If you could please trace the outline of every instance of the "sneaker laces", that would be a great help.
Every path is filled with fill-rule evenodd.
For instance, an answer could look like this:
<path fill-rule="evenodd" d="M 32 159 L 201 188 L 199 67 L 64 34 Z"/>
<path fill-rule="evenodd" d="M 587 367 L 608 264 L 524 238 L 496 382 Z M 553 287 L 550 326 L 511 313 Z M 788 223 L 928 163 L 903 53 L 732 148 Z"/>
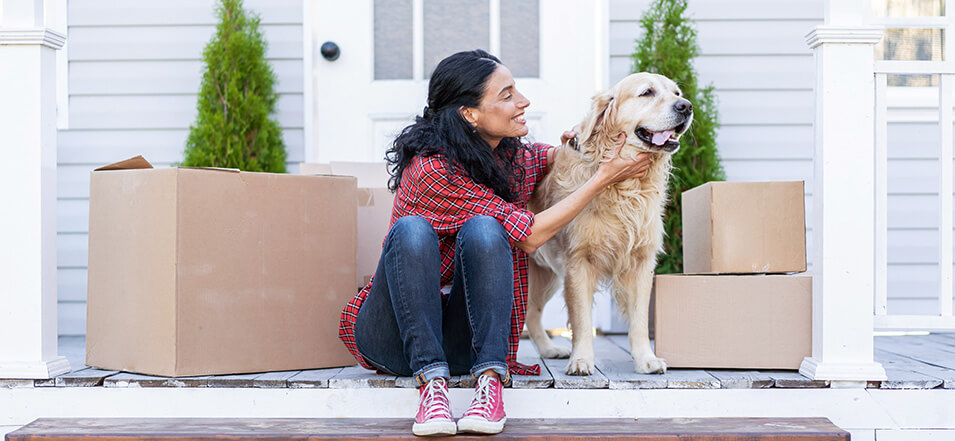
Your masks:
<path fill-rule="evenodd" d="M 494 404 L 494 397 L 492 393 L 492 377 L 488 375 L 481 375 L 478 379 L 475 391 L 475 395 L 469 408 L 465 416 L 472 415 L 476 415 L 486 420 L 491 419 L 491 414 Z"/>
<path fill-rule="evenodd" d="M 442 377 L 437 377 L 428 382 L 421 396 L 421 401 L 420 405 L 426 408 L 424 418 L 427 420 L 437 417 L 450 419 L 451 412 L 447 394 L 446 380 Z"/>

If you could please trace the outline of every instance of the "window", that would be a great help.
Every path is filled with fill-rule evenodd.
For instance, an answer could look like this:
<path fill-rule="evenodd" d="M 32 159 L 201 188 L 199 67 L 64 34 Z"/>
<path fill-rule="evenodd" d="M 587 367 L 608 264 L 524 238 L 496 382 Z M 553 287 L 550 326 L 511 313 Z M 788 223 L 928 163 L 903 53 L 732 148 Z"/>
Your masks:
<path fill-rule="evenodd" d="M 873 0 L 873 15 L 877 17 L 877 21 L 885 24 L 886 30 L 882 40 L 875 48 L 875 60 L 933 61 L 944 61 L 945 28 L 949 19 L 945 14 L 943 0 Z M 938 75 L 888 75 L 888 85 L 899 87 L 938 87 Z"/>

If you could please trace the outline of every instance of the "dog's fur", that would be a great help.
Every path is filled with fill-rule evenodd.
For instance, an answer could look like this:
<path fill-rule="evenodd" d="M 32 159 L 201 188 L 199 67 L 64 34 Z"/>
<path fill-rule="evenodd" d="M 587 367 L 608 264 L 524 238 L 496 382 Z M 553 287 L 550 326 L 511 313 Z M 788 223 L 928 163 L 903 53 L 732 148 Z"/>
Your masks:
<path fill-rule="evenodd" d="M 539 184 L 530 202 L 531 211 L 538 212 L 552 206 L 579 188 L 596 173 L 601 163 L 607 161 L 620 131 L 628 135 L 620 156 L 634 157 L 641 152 L 650 152 L 652 163 L 644 177 L 619 182 L 607 188 L 594 198 L 575 219 L 532 255 L 530 270 L 527 328 L 540 355 L 546 358 L 570 358 L 566 371 L 569 375 L 588 375 L 594 372 L 594 357 L 591 312 L 595 290 L 600 282 L 608 282 L 620 311 L 629 320 L 629 340 L 636 373 L 665 373 L 667 363 L 653 354 L 648 337 L 648 316 L 649 300 L 657 253 L 661 252 L 664 229 L 662 219 L 672 161 L 671 156 L 679 147 L 679 142 L 667 142 L 662 148 L 647 140 L 646 131 L 675 130 L 674 141 L 687 130 L 692 120 L 692 113 L 679 113 L 674 105 L 681 103 L 688 105 L 674 82 L 660 75 L 641 73 L 627 76 L 611 89 L 593 97 L 591 110 L 580 126 L 577 149 L 565 143 L 546 178 Z M 555 345 L 546 334 L 541 323 L 542 310 L 557 288 L 559 279 L 563 279 L 565 300 L 573 333 L 572 350 Z M 652 96 L 646 96 L 647 89 L 654 91 Z"/>

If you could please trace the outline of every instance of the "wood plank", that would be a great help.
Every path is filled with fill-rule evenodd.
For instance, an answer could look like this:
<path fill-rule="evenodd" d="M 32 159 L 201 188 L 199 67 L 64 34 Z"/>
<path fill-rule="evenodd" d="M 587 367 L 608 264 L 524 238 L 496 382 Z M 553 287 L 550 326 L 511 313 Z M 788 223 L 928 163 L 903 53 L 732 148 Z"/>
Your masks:
<path fill-rule="evenodd" d="M 936 338 L 940 341 L 947 342 L 947 344 L 955 345 L 955 332 L 944 332 L 940 333 L 933 333 L 929 335 Z"/>
<path fill-rule="evenodd" d="M 692 369 L 675 369 L 669 368 L 666 373 L 660 376 L 666 380 L 666 387 L 676 389 L 703 389 L 720 388 L 720 380 L 715 377 L 704 370 Z M 626 335 L 613 335 L 608 337 L 609 341 L 629 354 L 629 337 Z M 641 377 L 636 377 L 639 381 L 647 381 L 654 385 L 658 380 L 652 378 L 658 375 L 645 375 Z M 651 347 L 654 348 L 654 343 L 651 339 Z M 642 375 L 634 373 L 635 376 Z M 618 383 L 618 388 L 622 385 Z M 633 367 L 631 362 L 631 371 Z"/>
<path fill-rule="evenodd" d="M 774 383 L 773 387 L 778 388 L 827 388 L 831 385 L 829 380 L 814 380 L 794 371 L 766 370 L 762 372 L 768 375 L 773 379 Z"/>
<path fill-rule="evenodd" d="M 35 387 L 35 379 L 0 379 L 0 389 L 27 388 L 31 388 Z"/>
<path fill-rule="evenodd" d="M 475 383 L 474 379 L 468 374 L 466 375 L 460 375 L 452 376 L 448 381 L 448 388 L 473 388 Z M 409 376 L 410 377 L 396 377 L 394 387 L 403 388 L 417 388 L 418 386 L 413 377 Z"/>
<path fill-rule="evenodd" d="M 270 418 L 41 418 L 7 435 L 7 441 L 82 439 L 86 441 L 126 440 L 170 440 L 215 439 L 224 441 L 300 439 L 373 439 L 381 441 L 418 440 L 411 432 L 412 419 L 344 418 L 338 419 Z M 837 427 L 825 418 L 590 418 L 586 419 L 510 419 L 504 432 L 495 436 L 496 439 L 542 441 L 598 440 L 657 440 L 690 439 L 702 441 L 810 440 L 821 441 L 849 441 L 849 433 Z M 457 435 L 456 440 L 487 440 L 485 436 Z"/>
<path fill-rule="evenodd" d="M 949 352 L 945 346 L 928 340 L 919 338 L 921 336 L 897 336 L 895 337 L 875 337 L 875 347 L 883 350 L 939 367 L 948 369 L 955 370 L 955 352 Z"/>
<path fill-rule="evenodd" d="M 522 339 L 520 342 L 517 355 L 518 362 L 528 365 L 538 365 L 540 368 L 540 375 L 512 375 L 512 388 L 521 389 L 530 389 L 549 388 L 554 386 L 554 378 L 542 360 L 532 342 L 528 339 Z"/>
<path fill-rule="evenodd" d="M 252 380 L 252 387 L 261 388 L 289 388 L 288 380 L 303 371 L 298 370 L 294 370 L 292 371 L 280 371 L 264 373 L 259 375 Z"/>
<path fill-rule="evenodd" d="M 879 388 L 886 389 L 932 389 L 943 384 L 944 380 L 922 373 L 917 370 L 920 364 L 926 366 L 913 360 L 903 357 L 881 350 L 876 349 L 874 353 L 874 361 L 881 363 L 886 372 L 887 379 L 881 382 Z"/>
<path fill-rule="evenodd" d="M 775 381 L 768 373 L 757 371 L 719 370 L 709 369 L 705 371 L 717 378 L 720 382 L 721 388 L 726 389 L 756 389 L 769 388 L 773 387 Z"/>
<path fill-rule="evenodd" d="M 37 379 L 33 380 L 33 386 L 36 387 L 55 387 L 55 378 L 50 378 L 48 379 Z"/>
<path fill-rule="evenodd" d="M 219 375 L 208 376 L 199 382 L 199 387 L 230 388 L 244 388 L 253 387 L 253 380 L 263 374 L 261 373 L 253 373 L 249 374 L 241 374 Z"/>
<path fill-rule="evenodd" d="M 923 362 L 906 356 L 893 353 L 884 350 L 880 348 L 875 348 L 876 361 L 885 358 L 890 358 L 894 357 L 901 362 L 905 364 L 905 368 L 912 371 L 942 380 L 942 388 L 949 389 L 955 389 L 955 371 Z"/>
<path fill-rule="evenodd" d="M 54 379 L 56 387 L 91 387 L 102 386 L 106 378 L 119 373 L 121 371 L 113 370 L 106 370 L 87 367 L 83 369 L 59 376 Z"/>
<path fill-rule="evenodd" d="M 375 372 L 356 365 L 344 368 L 334 376 L 328 379 L 328 388 L 335 388 L 350 389 L 359 388 L 388 388 L 396 386 L 396 376 L 375 373 Z"/>
<path fill-rule="evenodd" d="M 608 336 L 596 336 L 595 341 L 595 352 L 597 367 L 608 379 L 610 389 L 661 389 L 668 387 L 666 374 L 640 374 L 635 372 L 633 363 L 629 352 L 619 346 Z"/>
<path fill-rule="evenodd" d="M 209 376 L 179 377 L 164 377 L 138 374 L 124 372 L 104 378 L 103 387 L 121 388 L 132 387 L 132 388 L 151 387 L 200 387 L 201 383 Z"/>
<path fill-rule="evenodd" d="M 328 369 L 322 369 L 304 370 L 295 375 L 287 380 L 288 388 L 329 388 L 329 379 L 340 373 L 344 368 L 330 368 Z"/>
<path fill-rule="evenodd" d="M 704 370 L 692 369 L 671 369 L 664 375 L 667 379 L 667 388 L 672 389 L 720 389 L 720 380 L 715 377 Z"/>
<path fill-rule="evenodd" d="M 570 359 L 541 359 L 554 379 L 554 387 L 560 389 L 607 389 L 609 386 L 609 381 L 606 376 L 597 369 L 590 375 L 586 376 L 574 376 L 565 374 Z M 554 337 L 554 341 L 569 347 L 570 343 L 569 339 L 562 337 Z"/>

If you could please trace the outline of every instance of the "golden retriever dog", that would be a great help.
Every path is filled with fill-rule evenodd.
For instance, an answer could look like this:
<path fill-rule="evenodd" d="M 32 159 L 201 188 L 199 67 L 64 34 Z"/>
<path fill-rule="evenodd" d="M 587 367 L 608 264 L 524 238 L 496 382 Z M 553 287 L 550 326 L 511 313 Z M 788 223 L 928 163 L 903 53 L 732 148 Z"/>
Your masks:
<path fill-rule="evenodd" d="M 611 290 L 620 312 L 628 319 L 631 353 L 637 373 L 666 373 L 666 362 L 653 354 L 648 335 L 649 299 L 658 253 L 662 251 L 664 228 L 662 219 L 673 155 L 679 148 L 679 139 L 692 122 L 692 106 L 674 82 L 663 76 L 645 72 L 627 76 L 611 89 L 593 97 L 591 110 L 580 125 L 577 138 L 563 145 L 548 175 L 538 186 L 530 202 L 531 211 L 539 212 L 555 204 L 584 184 L 613 150 L 618 133 L 623 132 L 628 136 L 619 155 L 634 158 L 639 152 L 650 152 L 652 163 L 644 177 L 616 183 L 602 192 L 570 223 L 532 255 L 530 267 L 528 308 L 526 320 L 530 336 L 542 358 L 570 358 L 566 371 L 570 375 L 590 375 L 595 370 L 591 313 L 597 284 L 606 283 Z M 556 346 L 547 335 L 541 323 L 542 310 L 562 281 L 572 334 L 572 349 Z"/>

